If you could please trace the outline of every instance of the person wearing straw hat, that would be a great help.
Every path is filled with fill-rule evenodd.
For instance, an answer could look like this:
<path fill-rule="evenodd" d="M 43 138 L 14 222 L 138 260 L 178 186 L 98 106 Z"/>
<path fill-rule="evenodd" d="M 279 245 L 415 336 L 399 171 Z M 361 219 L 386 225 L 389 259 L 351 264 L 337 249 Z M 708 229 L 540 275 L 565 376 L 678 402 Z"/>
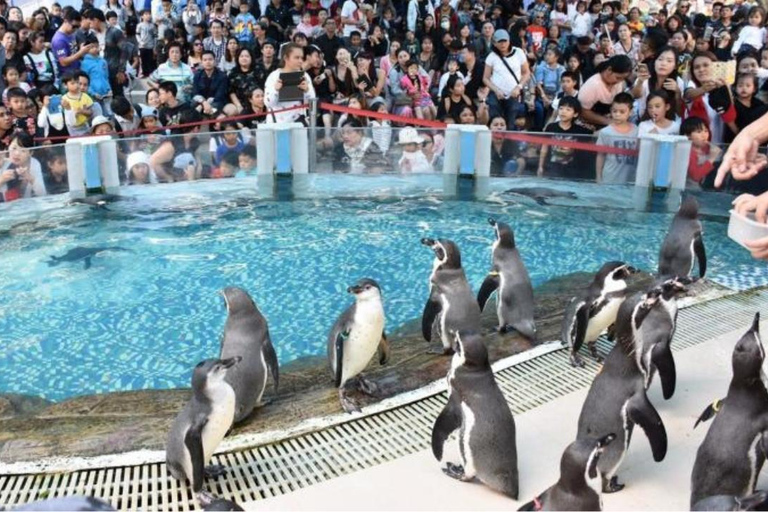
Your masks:
<path fill-rule="evenodd" d="M 430 173 L 434 172 L 432 166 L 421 148 L 424 140 L 418 133 L 416 129 L 411 127 L 407 127 L 400 130 L 398 137 L 398 143 L 402 148 L 403 153 L 399 161 L 399 168 L 402 173 Z"/>

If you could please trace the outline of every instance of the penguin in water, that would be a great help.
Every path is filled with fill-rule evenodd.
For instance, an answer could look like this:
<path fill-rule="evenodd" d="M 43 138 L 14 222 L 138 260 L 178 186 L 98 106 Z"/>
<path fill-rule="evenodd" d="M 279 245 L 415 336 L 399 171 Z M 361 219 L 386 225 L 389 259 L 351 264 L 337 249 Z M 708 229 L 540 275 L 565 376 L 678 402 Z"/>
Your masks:
<path fill-rule="evenodd" d="M 765 454 L 768 448 L 768 392 L 763 381 L 762 365 L 766 355 L 759 334 L 759 312 L 755 317 L 751 327 L 736 344 L 732 356 L 733 376 L 727 393 L 704 440 L 698 450 L 693 469 L 691 481 L 691 507 L 711 496 L 728 495 L 743 497 L 754 494 L 757 477 L 765 461 Z"/>
<path fill-rule="evenodd" d="M 187 480 L 191 483 L 194 493 L 199 496 L 203 493 L 203 478 L 220 476 L 226 472 L 226 468 L 222 466 L 206 466 L 219 444 L 233 424 L 236 404 L 235 392 L 226 380 L 226 373 L 241 361 L 240 356 L 227 359 L 211 359 L 200 362 L 193 371 L 192 382 L 193 396 L 174 420 L 166 442 L 166 463 L 171 475 L 182 482 Z"/>
<path fill-rule="evenodd" d="M 271 373 L 274 384 L 274 393 L 277 394 L 279 382 L 279 369 L 277 356 L 271 342 L 267 321 L 258 309 L 253 300 L 245 290 L 235 287 L 227 287 L 220 292 L 224 299 L 228 313 L 221 344 L 220 358 L 225 359 L 237 356 L 242 357 L 242 362 L 228 371 L 225 378 L 235 391 L 236 401 L 235 424 L 249 416 L 254 409 L 262 405 L 262 398 L 267 382 L 267 377 Z"/>
<path fill-rule="evenodd" d="M 645 374 L 646 382 L 646 390 L 650 385 L 657 370 L 661 381 L 663 396 L 668 400 L 673 396 L 676 385 L 676 369 L 671 347 L 671 342 L 676 330 L 676 326 L 678 311 L 676 297 L 685 291 L 692 280 L 687 277 L 675 277 L 665 280 L 657 285 L 662 290 L 657 302 L 647 315 L 638 335 L 642 343 L 641 352 L 647 360 L 640 366 L 644 369 L 648 367 L 649 371 Z"/>
<path fill-rule="evenodd" d="M 741 497 L 730 495 L 721 495 L 704 498 L 692 506 L 691 511 L 737 511 L 766 510 L 768 507 L 768 492 L 764 491 L 759 491 L 749 496 Z"/>
<path fill-rule="evenodd" d="M 600 363 L 601 359 L 597 354 L 596 341 L 599 335 L 615 323 L 618 311 L 626 296 L 627 285 L 626 280 L 630 275 L 636 273 L 636 269 L 622 262 L 612 261 L 604 264 L 595 276 L 591 284 L 584 292 L 570 300 L 563 319 L 561 331 L 562 342 L 571 347 L 570 364 L 575 367 L 585 365 L 578 353 L 582 345 L 586 340 L 591 356 Z"/>
<path fill-rule="evenodd" d="M 516 435 L 514 418 L 504 397 L 495 380 L 488 358 L 487 350 L 479 334 L 461 331 L 455 334 L 455 350 L 447 378 L 449 387 L 448 402 L 436 420 L 432 432 L 432 450 L 436 459 L 442 462 L 445 441 L 455 431 L 459 429 L 459 444 L 462 461 L 462 466 L 448 463 L 442 472 L 453 478 L 463 481 L 470 481 L 476 478 L 489 487 L 514 499 L 518 497 L 519 479 L 517 466 Z"/>
<path fill-rule="evenodd" d="M 694 260 L 698 261 L 700 279 L 705 276 L 707 266 L 706 253 L 702 235 L 703 227 L 699 217 L 699 206 L 696 198 L 690 195 L 684 198 L 678 211 L 674 218 L 669 231 L 665 238 L 660 251 L 658 273 L 662 276 L 677 276 L 686 277 L 690 275 L 694 267 Z"/>
<path fill-rule="evenodd" d="M 481 311 L 462 268 L 460 251 L 452 240 L 422 238 L 421 243 L 434 251 L 435 256 L 432 273 L 430 277 L 430 295 L 423 312 L 422 321 L 422 334 L 427 343 L 432 341 L 433 324 L 437 322 L 443 348 L 436 347 L 429 349 L 429 353 L 448 355 L 454 352 L 453 341 L 456 331 L 465 330 L 480 333 L 481 321 Z"/>
<path fill-rule="evenodd" d="M 654 460 L 658 462 L 664 459 L 667 449 L 667 436 L 662 420 L 646 395 L 645 376 L 649 369 L 640 367 L 648 359 L 642 356 L 642 345 L 637 335 L 649 313 L 657 302 L 662 289 L 655 288 L 647 293 L 637 293 L 622 304 L 616 322 L 616 344 L 608 355 L 602 369 L 595 378 L 591 386 L 579 417 L 577 439 L 595 439 L 615 432 L 616 440 L 606 447 L 598 463 L 603 482 L 603 493 L 619 492 L 625 486 L 619 483 L 616 474 L 624 458 L 635 424 L 643 429 L 650 442 Z"/>
<path fill-rule="evenodd" d="M 346 395 L 346 384 L 357 376 L 357 386 L 363 392 L 373 396 L 378 390 L 378 386 L 361 375 L 378 349 L 379 362 L 382 366 L 389 361 L 389 346 L 384 329 L 385 319 L 380 287 L 376 281 L 365 278 L 358 281 L 356 285 L 349 287 L 347 291 L 355 296 L 355 303 L 350 306 L 340 315 L 329 334 L 327 344 L 327 350 L 329 365 L 337 387 L 342 408 L 349 413 L 360 411 L 358 405 Z"/>
<path fill-rule="evenodd" d="M 557 483 L 518 510 L 523 511 L 545 510 L 562 511 L 597 511 L 602 510 L 602 477 L 597 464 L 603 451 L 615 438 L 615 434 L 609 434 L 597 440 L 584 439 L 575 441 L 568 446 L 562 455 L 560 469 L 560 478 Z"/>
<path fill-rule="evenodd" d="M 532 342 L 535 342 L 536 332 L 534 320 L 534 303 L 533 290 L 529 275 L 516 247 L 513 230 L 506 224 L 489 219 L 490 225 L 494 227 L 496 238 L 492 246 L 492 268 L 482 285 L 477 297 L 480 310 L 484 309 L 486 303 L 491 294 L 498 289 L 497 312 L 500 334 L 513 329 Z"/>

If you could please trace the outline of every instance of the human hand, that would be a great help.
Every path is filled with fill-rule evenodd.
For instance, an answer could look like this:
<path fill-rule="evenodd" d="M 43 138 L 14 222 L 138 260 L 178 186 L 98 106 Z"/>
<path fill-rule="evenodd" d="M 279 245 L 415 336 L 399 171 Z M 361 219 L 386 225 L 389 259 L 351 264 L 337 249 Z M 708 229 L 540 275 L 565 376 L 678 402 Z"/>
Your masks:
<path fill-rule="evenodd" d="M 757 259 L 761 259 L 765 260 L 768 259 L 768 236 L 760 239 L 744 241 L 744 245 L 750 250 L 752 256 Z"/>
<path fill-rule="evenodd" d="M 69 110 L 70 108 L 70 104 L 66 97 L 62 97 L 61 104 L 62 108 Z"/>
<path fill-rule="evenodd" d="M 766 223 L 766 219 L 768 219 L 768 191 L 759 196 L 755 196 L 751 194 L 743 194 L 736 198 L 732 203 L 735 211 L 741 215 L 746 216 L 750 213 L 754 213 L 755 221 L 762 223 Z"/>
<path fill-rule="evenodd" d="M 321 84 L 325 78 L 326 75 L 323 73 L 314 78 L 313 81 L 314 84 L 317 85 Z"/>
<path fill-rule="evenodd" d="M 309 85 L 306 79 L 302 79 L 298 85 L 298 89 L 304 92 L 307 92 L 309 89 Z"/>
<path fill-rule="evenodd" d="M 650 76 L 650 74 L 647 66 L 642 66 L 644 67 L 639 67 L 638 70 L 637 79 L 641 81 L 642 82 L 649 80 Z"/>
<path fill-rule="evenodd" d="M 43 106 L 47 108 L 50 104 L 50 96 L 43 96 Z"/>
<path fill-rule="evenodd" d="M 668 78 L 664 81 L 663 87 L 664 89 L 674 93 L 677 93 L 679 90 L 676 79 Z"/>
<path fill-rule="evenodd" d="M 733 177 L 738 180 L 745 180 L 750 179 L 756 175 L 768 164 L 768 159 L 763 155 L 758 154 L 759 143 L 747 130 L 740 132 L 729 147 L 724 157 L 721 165 L 718 169 L 714 184 L 716 188 L 721 187 L 726 175 L 730 172 Z"/>
<path fill-rule="evenodd" d="M 520 97 L 522 90 L 520 86 L 516 86 L 512 91 L 509 96 L 510 98 L 514 98 L 516 99 Z"/>
<path fill-rule="evenodd" d="M 18 166 L 15 170 L 20 180 L 28 184 L 34 184 L 34 177 L 29 171 L 29 166 Z"/>
<path fill-rule="evenodd" d="M 87 43 L 89 44 L 84 44 L 84 45 L 80 47 L 79 53 L 82 55 L 84 55 L 86 53 L 90 52 L 94 45 L 91 43 Z"/>
<path fill-rule="evenodd" d="M 279 79 L 275 82 L 274 87 L 276 91 L 280 91 L 283 85 L 282 80 Z"/>
<path fill-rule="evenodd" d="M 16 179 L 16 171 L 12 169 L 8 169 L 0 173 L 0 184 L 4 184 L 13 180 Z"/>

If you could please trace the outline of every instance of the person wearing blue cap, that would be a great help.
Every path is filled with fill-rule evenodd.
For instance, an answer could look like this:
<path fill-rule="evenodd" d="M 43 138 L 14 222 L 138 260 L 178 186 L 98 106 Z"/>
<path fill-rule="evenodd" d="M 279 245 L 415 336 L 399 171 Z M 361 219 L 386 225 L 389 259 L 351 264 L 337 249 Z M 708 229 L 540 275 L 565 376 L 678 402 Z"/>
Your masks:
<path fill-rule="evenodd" d="M 512 46 L 509 33 L 503 29 L 497 29 L 493 36 L 493 49 L 486 59 L 483 82 L 491 91 L 487 100 L 491 118 L 499 115 L 505 118 L 508 126 L 514 126 L 517 117 L 525 114 L 525 105 L 522 101 L 522 92 L 524 87 L 530 79 L 531 73 L 525 52 L 521 49 Z"/>

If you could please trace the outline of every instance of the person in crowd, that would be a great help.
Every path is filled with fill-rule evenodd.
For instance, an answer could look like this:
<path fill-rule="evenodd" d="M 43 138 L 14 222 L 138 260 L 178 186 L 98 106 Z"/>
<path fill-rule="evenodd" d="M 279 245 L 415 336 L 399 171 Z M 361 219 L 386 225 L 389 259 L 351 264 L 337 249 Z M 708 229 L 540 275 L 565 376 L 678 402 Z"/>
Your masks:
<path fill-rule="evenodd" d="M 357 120 L 349 119 L 341 128 L 342 143 L 335 146 L 334 171 L 353 174 L 378 174 L 389 170 L 389 162 L 373 140 L 365 135 L 365 130 Z"/>
<path fill-rule="evenodd" d="M 633 67 L 630 58 L 625 55 L 616 55 L 598 65 L 596 69 L 596 74 L 587 80 L 579 89 L 578 99 L 582 108 L 581 116 L 585 124 L 600 128 L 605 127 L 615 122 L 612 111 L 615 104 L 614 100 L 617 95 L 623 92 L 625 85 L 625 80 L 629 77 Z"/>
<path fill-rule="evenodd" d="M 524 113 L 524 106 L 521 102 L 521 96 L 523 89 L 531 77 L 530 67 L 524 51 L 519 48 L 512 47 L 509 33 L 503 29 L 499 29 L 494 32 L 493 38 L 494 48 L 485 61 L 484 83 L 491 91 L 488 98 L 488 105 L 491 116 L 503 115 L 507 121 L 508 126 L 514 125 L 517 117 Z"/>
<path fill-rule="evenodd" d="M 686 188 L 692 188 L 697 189 L 702 187 L 710 178 L 714 178 L 714 174 L 715 164 L 722 155 L 722 150 L 716 145 L 711 143 L 709 139 L 710 135 L 709 129 L 706 123 L 702 118 L 695 117 L 689 117 L 683 121 L 680 127 L 680 135 L 686 136 L 691 142 L 691 152 L 689 158 L 689 164 L 686 183 Z"/>
<path fill-rule="evenodd" d="M 732 101 L 730 88 L 723 80 L 714 78 L 712 66 L 717 61 L 717 57 L 711 53 L 700 53 L 693 56 L 691 64 L 691 78 L 685 90 L 684 96 L 686 103 L 686 117 L 698 117 L 706 121 L 710 128 L 711 140 L 714 144 L 721 144 L 724 140 L 724 129 L 726 124 L 735 122 L 736 116 L 736 111 Z"/>
<path fill-rule="evenodd" d="M 672 135 L 677 135 L 680 127 L 679 119 L 674 110 L 673 101 L 669 92 L 663 89 L 659 89 L 651 92 L 647 97 L 646 106 L 646 110 L 638 127 L 638 135 L 641 136 L 649 134 Z"/>
<path fill-rule="evenodd" d="M 196 72 L 193 79 L 193 86 L 192 90 L 193 102 L 203 114 L 211 116 L 222 110 L 227 103 L 228 84 L 227 75 L 216 66 L 215 56 L 212 51 L 205 50 L 203 54 L 202 69 Z M 234 112 L 229 112 L 230 116 Z"/>
<path fill-rule="evenodd" d="M 182 62 L 182 45 L 177 42 L 173 42 L 168 45 L 168 61 L 162 64 L 150 75 L 149 81 L 150 87 L 157 87 L 162 82 L 172 82 L 176 85 L 178 98 L 182 102 L 188 101 L 193 88 L 192 85 L 194 75 L 190 67 L 186 64 Z"/>
<path fill-rule="evenodd" d="M 635 150 L 637 146 L 638 127 L 629 121 L 635 101 L 629 93 L 621 92 L 613 98 L 610 110 L 611 123 L 598 132 L 597 145 L 610 147 L 622 150 Z M 596 159 L 596 179 L 597 183 L 618 184 L 631 183 L 634 179 L 636 168 L 636 156 L 619 153 L 608 153 L 598 152 Z"/>
<path fill-rule="evenodd" d="M 580 157 L 580 152 L 559 142 L 568 141 L 582 142 L 586 140 L 583 136 L 592 134 L 590 130 L 575 123 L 581 113 L 581 104 L 574 96 L 565 96 L 558 102 L 558 121 L 549 124 L 544 131 L 553 134 L 551 138 L 555 143 L 551 145 L 542 145 L 539 160 L 537 175 L 542 176 L 576 179 L 590 179 L 594 177 L 582 164 L 584 159 Z"/>
<path fill-rule="evenodd" d="M 304 104 L 309 100 L 315 98 L 315 93 L 311 77 L 303 70 L 304 50 L 294 43 L 287 43 L 282 49 L 282 56 L 280 68 L 272 72 L 268 77 L 265 84 L 265 103 L 268 109 L 275 110 L 281 110 Z M 303 94 L 302 100 L 280 100 L 280 91 L 283 85 L 280 75 L 284 73 L 291 73 L 304 72 L 304 76 L 297 87 Z M 307 111 L 297 110 L 290 110 L 272 114 L 267 117 L 267 123 L 306 121 Z"/>

